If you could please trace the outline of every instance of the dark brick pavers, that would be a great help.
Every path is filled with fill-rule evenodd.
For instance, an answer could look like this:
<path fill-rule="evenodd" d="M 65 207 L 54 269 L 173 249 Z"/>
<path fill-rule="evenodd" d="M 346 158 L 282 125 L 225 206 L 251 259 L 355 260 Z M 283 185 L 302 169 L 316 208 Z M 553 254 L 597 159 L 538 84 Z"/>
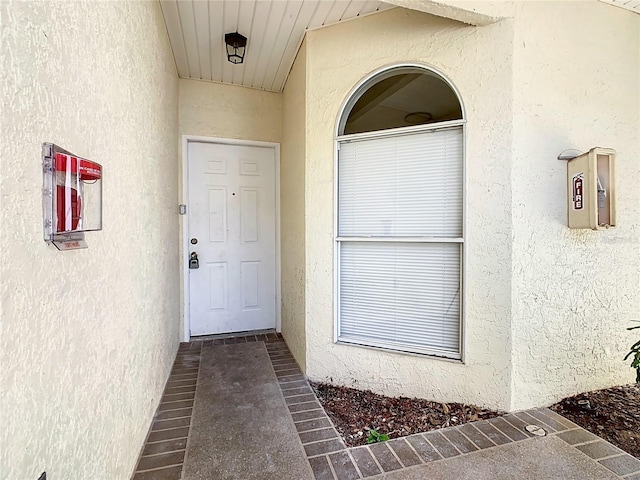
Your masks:
<path fill-rule="evenodd" d="M 175 361 L 138 462 L 133 475 L 133 480 L 177 480 L 181 478 L 193 408 L 195 392 L 200 361 L 202 342 L 182 343 L 178 350 Z"/>

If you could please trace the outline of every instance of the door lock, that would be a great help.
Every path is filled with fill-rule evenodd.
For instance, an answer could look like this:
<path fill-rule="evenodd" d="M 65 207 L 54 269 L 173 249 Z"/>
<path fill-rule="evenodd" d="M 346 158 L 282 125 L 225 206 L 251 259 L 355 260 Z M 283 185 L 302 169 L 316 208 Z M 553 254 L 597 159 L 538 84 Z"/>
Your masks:
<path fill-rule="evenodd" d="M 199 267 L 199 263 L 198 256 L 196 252 L 192 252 L 190 255 L 189 264 L 189 269 L 198 269 Z"/>

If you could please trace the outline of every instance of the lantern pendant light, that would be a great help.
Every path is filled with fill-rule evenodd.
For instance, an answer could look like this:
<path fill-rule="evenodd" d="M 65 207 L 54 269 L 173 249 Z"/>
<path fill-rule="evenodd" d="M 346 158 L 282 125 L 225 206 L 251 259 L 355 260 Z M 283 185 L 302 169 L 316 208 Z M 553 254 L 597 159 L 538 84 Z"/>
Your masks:
<path fill-rule="evenodd" d="M 225 34 L 225 40 L 227 57 L 228 61 L 234 64 L 239 64 L 243 63 L 246 49 L 247 38 L 237 32 L 233 33 L 229 33 Z"/>

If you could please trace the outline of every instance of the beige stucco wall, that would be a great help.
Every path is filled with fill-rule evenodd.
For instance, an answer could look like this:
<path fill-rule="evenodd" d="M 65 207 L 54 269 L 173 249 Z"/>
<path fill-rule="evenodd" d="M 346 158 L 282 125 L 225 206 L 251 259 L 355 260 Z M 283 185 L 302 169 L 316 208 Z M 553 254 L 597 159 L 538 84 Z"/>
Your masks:
<path fill-rule="evenodd" d="M 180 143 L 179 159 L 180 169 L 179 197 L 181 203 L 187 204 L 188 200 L 183 188 L 182 182 L 186 160 L 183 156 L 184 136 L 200 136 L 214 138 L 280 143 L 282 139 L 282 94 L 243 87 L 188 79 L 179 79 L 179 102 L 178 139 Z M 185 332 L 185 299 L 184 282 L 180 283 L 180 323 L 181 337 L 185 340 L 189 339 Z M 188 248 L 180 241 L 180 270 L 184 272 L 184 262 L 188 255 Z M 180 216 L 179 234 L 182 240 L 187 216 Z"/>
<path fill-rule="evenodd" d="M 632 335 L 624 329 L 640 316 L 640 15 L 599 2 L 528 2 L 518 6 L 515 26 L 514 85 L 513 198 L 513 386 L 513 409 L 552 403 L 559 398 L 579 392 L 630 382 L 634 373 L 622 359 L 632 343 Z M 610 147 L 617 150 L 617 229 L 608 231 L 572 230 L 567 227 L 566 163 L 557 159 L 558 154 L 569 147 L 585 151 L 595 146 Z"/>
<path fill-rule="evenodd" d="M 280 142 L 282 138 L 282 94 L 237 86 L 187 79 L 179 79 L 179 135 L 194 135 L 271 142 Z"/>
<path fill-rule="evenodd" d="M 8 479 L 36 479 L 45 469 L 50 479 L 129 479 L 171 367 L 178 344 L 177 179 L 177 75 L 158 2 L 2 1 L 0 7 L 2 22 L 0 52 L 2 145 L 0 243 L 0 293 L 2 313 L 0 410 L 1 414 L 0 477 Z M 41 144 L 47 140 L 103 164 L 103 231 L 86 234 L 88 250 L 61 252 L 43 242 Z"/>
<path fill-rule="evenodd" d="M 305 299 L 305 177 L 306 81 L 306 45 L 303 44 L 290 73 L 283 94 L 283 115 L 282 119 L 283 133 L 281 155 L 280 185 L 281 191 L 281 231 L 282 301 L 282 333 L 292 353 L 303 370 L 306 370 Z"/>
<path fill-rule="evenodd" d="M 479 28 L 422 13 L 401 9 L 396 9 L 307 34 L 307 128 L 306 151 L 306 247 L 307 373 L 313 379 L 355 386 L 393 395 L 412 395 L 444 401 L 461 401 L 502 408 L 510 406 L 511 234 L 511 208 L 512 24 L 510 20 Z M 467 128 L 466 159 L 466 217 L 467 221 L 465 287 L 465 364 L 419 356 L 405 355 L 333 343 L 334 325 L 333 219 L 334 187 L 334 129 L 341 106 L 354 86 L 372 71 L 396 62 L 417 62 L 435 67 L 446 75 L 459 90 L 466 107 Z"/>

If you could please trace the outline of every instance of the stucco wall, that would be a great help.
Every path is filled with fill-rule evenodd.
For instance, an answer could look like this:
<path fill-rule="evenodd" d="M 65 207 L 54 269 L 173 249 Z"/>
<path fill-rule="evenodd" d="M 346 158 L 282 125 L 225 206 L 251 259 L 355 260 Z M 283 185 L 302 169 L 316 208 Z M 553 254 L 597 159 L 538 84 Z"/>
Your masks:
<path fill-rule="evenodd" d="M 306 45 L 303 44 L 290 73 L 283 94 L 283 134 L 281 156 L 280 184 L 281 188 L 281 249 L 282 281 L 282 333 L 292 353 L 303 370 L 306 371 L 305 300 L 305 163 L 306 93 Z"/>
<path fill-rule="evenodd" d="M 640 306 L 640 35 L 640 15 L 599 2 L 528 2 L 518 5 L 515 27 L 514 77 L 513 208 L 513 409 L 546 404 L 575 393 L 633 381 L 633 372 L 622 359 L 632 343 L 632 335 L 624 329 L 639 318 Z M 595 145 L 617 149 L 617 175 L 618 229 L 608 231 L 572 230 L 567 227 L 566 162 L 556 160 L 558 154 L 569 147 L 587 151 Z"/>
<path fill-rule="evenodd" d="M 177 180 L 177 75 L 158 2 L 2 1 L 0 7 L 1 18 L 2 166 L 0 173 L 2 195 L 0 269 L 0 293 L 2 309 L 0 410 L 2 414 L 0 454 L 0 477 L 8 479 L 36 479 L 46 469 L 49 479 L 129 479 L 169 372 L 178 344 Z M 43 242 L 41 144 L 47 140 L 103 164 L 103 231 L 86 234 L 88 250 L 61 252 Z"/>
<path fill-rule="evenodd" d="M 186 79 L 179 79 L 179 130 L 181 135 L 196 135 L 259 141 L 280 142 L 282 138 L 282 94 L 243 87 Z"/>
<path fill-rule="evenodd" d="M 412 395 L 444 401 L 462 401 L 502 408 L 510 406 L 511 230 L 511 184 L 512 23 L 508 20 L 487 27 L 477 28 L 426 14 L 402 9 L 395 9 L 358 20 L 308 33 L 307 44 L 306 236 L 307 373 L 312 379 L 367 388 L 391 395 Z M 334 179 L 334 131 L 339 111 L 352 88 L 365 76 L 382 66 L 403 61 L 423 63 L 435 67 L 446 75 L 459 90 L 466 107 L 467 128 L 466 155 L 466 260 L 464 301 L 465 309 L 465 364 L 418 356 L 404 355 L 333 343 L 334 319 L 333 225 Z"/>

